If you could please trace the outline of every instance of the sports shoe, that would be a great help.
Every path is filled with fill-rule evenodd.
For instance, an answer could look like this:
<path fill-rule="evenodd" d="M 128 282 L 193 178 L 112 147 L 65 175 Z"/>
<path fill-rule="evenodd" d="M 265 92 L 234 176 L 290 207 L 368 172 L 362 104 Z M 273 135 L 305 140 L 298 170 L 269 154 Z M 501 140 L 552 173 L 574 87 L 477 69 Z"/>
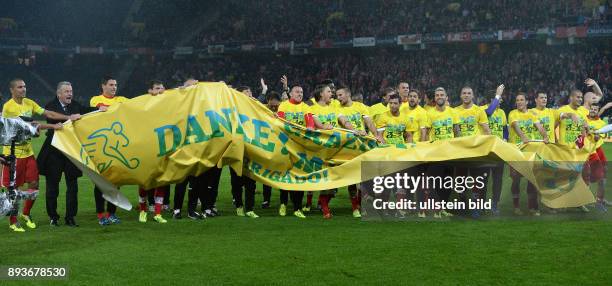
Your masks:
<path fill-rule="evenodd" d="M 201 214 L 195 211 L 192 211 L 188 212 L 188 218 L 189 218 L 193 220 L 200 220 L 204 219 L 204 216 Z"/>
<path fill-rule="evenodd" d="M 424 212 L 419 212 L 418 215 L 419 218 L 426 218 L 426 213 Z"/>
<path fill-rule="evenodd" d="M 148 222 L 147 221 L 147 212 L 145 211 L 140 211 L 139 218 L 139 222 L 144 223 Z"/>
<path fill-rule="evenodd" d="M 302 208 L 302 212 L 306 213 L 309 212 L 310 212 L 311 208 L 310 206 L 305 206 Z"/>
<path fill-rule="evenodd" d="M 444 210 L 441 210 L 440 212 L 440 216 L 441 215 L 445 217 L 451 217 L 455 216 L 453 214 L 448 212 Z"/>
<path fill-rule="evenodd" d="M 607 208 L 605 204 L 605 202 L 601 201 L 595 203 L 595 207 L 598 211 L 603 212 L 607 212 Z"/>
<path fill-rule="evenodd" d="M 69 227 L 79 227 L 79 226 L 74 219 L 74 217 L 66 217 L 65 220 L 65 225 Z"/>
<path fill-rule="evenodd" d="M 442 217 L 442 216 L 439 212 L 435 212 L 437 213 L 434 213 L 433 218 L 437 219 L 441 219 Z"/>
<path fill-rule="evenodd" d="M 110 225 L 111 223 L 108 218 L 104 217 L 102 218 L 100 218 L 98 222 L 100 224 L 98 225 L 105 226 Z"/>
<path fill-rule="evenodd" d="M 286 206 L 285 204 L 281 204 L 279 210 L 279 215 L 284 217 L 285 215 L 286 217 Z"/>
<path fill-rule="evenodd" d="M 605 199 L 604 198 L 603 203 L 607 206 L 612 206 L 612 202 L 609 201 Z"/>
<path fill-rule="evenodd" d="M 541 215 L 540 211 L 535 209 L 530 209 L 532 210 L 529 210 L 530 215 L 535 216 L 541 216 Z"/>
<path fill-rule="evenodd" d="M 255 213 L 253 212 L 255 211 L 248 211 L 250 212 L 246 212 L 246 216 L 252 218 L 259 218 L 259 216 Z"/>
<path fill-rule="evenodd" d="M 57 218 L 53 218 L 51 219 L 50 220 L 50 226 L 53 227 L 59 227 L 58 219 Z"/>
<path fill-rule="evenodd" d="M 202 215 L 206 217 L 210 217 L 211 218 L 215 217 L 219 214 L 218 213 L 211 209 L 206 209 Z"/>
<path fill-rule="evenodd" d="M 306 216 L 299 210 L 295 211 L 294 212 L 294 216 L 300 218 L 306 218 Z"/>
<path fill-rule="evenodd" d="M 109 221 L 114 224 L 118 224 L 122 222 L 121 221 L 115 214 L 111 214 L 108 218 Z"/>
<path fill-rule="evenodd" d="M 20 217 L 25 221 L 26 225 L 28 228 L 35 229 L 36 227 L 36 223 L 34 222 L 33 221 L 29 215 L 21 214 Z"/>
<path fill-rule="evenodd" d="M 244 208 L 242 207 L 238 207 L 237 209 L 236 207 L 236 212 L 237 216 L 242 217 L 246 216 L 245 215 Z"/>
<path fill-rule="evenodd" d="M 174 210 L 173 213 L 173 219 L 182 219 L 182 217 L 181 210 L 177 209 L 178 210 Z"/>
<path fill-rule="evenodd" d="M 362 217 L 360 212 L 359 209 L 355 209 L 352 214 L 354 218 L 360 218 Z"/>
<path fill-rule="evenodd" d="M 21 227 L 19 223 L 14 223 L 16 224 L 11 224 L 9 227 L 12 231 L 17 232 L 25 232 L 25 229 Z"/>
<path fill-rule="evenodd" d="M 262 209 L 266 209 L 270 208 L 270 202 L 268 201 L 264 201 L 263 203 L 262 201 L 261 207 Z"/>
<path fill-rule="evenodd" d="M 585 213 L 589 213 L 590 212 L 589 208 L 585 205 L 582 206 L 578 208 L 578 209 Z"/>
<path fill-rule="evenodd" d="M 167 223 L 167 220 L 162 217 L 161 214 L 158 214 L 154 216 L 154 220 L 159 223 Z"/>
<path fill-rule="evenodd" d="M 514 208 L 513 212 L 514 214 L 519 216 L 523 215 L 523 213 L 520 208 Z"/>

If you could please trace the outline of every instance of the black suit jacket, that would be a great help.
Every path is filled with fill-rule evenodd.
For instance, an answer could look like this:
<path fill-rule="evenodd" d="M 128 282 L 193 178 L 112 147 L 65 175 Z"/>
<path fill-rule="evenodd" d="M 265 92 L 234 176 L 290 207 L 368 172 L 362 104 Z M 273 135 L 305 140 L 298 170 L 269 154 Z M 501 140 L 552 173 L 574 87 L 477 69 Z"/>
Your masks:
<path fill-rule="evenodd" d="M 78 177 L 82 176 L 82 172 L 62 153 L 54 147 L 51 144 L 54 132 L 53 128 L 46 131 L 46 138 L 42 146 L 37 159 L 37 163 L 40 174 L 44 176 L 49 175 L 49 170 L 63 168 L 66 176 Z M 84 114 L 95 110 L 97 109 L 82 105 L 74 100 L 66 107 L 66 110 L 63 109 L 59 100 L 56 98 L 45 105 L 45 110 L 53 111 L 67 115 L 74 114 Z M 47 117 L 47 123 L 52 124 L 63 122 L 64 121 L 54 120 Z"/>

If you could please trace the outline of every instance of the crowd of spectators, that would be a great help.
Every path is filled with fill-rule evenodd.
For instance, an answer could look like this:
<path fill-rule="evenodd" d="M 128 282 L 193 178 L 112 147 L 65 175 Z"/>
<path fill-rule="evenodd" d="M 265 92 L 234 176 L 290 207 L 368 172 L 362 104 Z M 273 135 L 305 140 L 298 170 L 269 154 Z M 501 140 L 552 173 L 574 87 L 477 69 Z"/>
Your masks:
<path fill-rule="evenodd" d="M 238 0 L 229 0 L 220 9 L 225 9 L 224 18 L 202 32 L 200 36 L 200 43 L 204 45 L 222 42 L 291 40 L 303 42 L 319 39 L 332 38 L 348 38 L 364 36 L 392 36 L 409 33 L 453 32 L 460 31 L 496 31 L 500 29 L 533 29 L 563 25 L 596 25 L 606 23 L 610 20 L 610 1 L 552 0 L 532 1 L 498 0 L 483 1 L 479 0 L 457 1 L 431 0 L 405 1 L 398 0 L 312 1 L 290 1 L 276 0 L 247 2 Z"/>
<path fill-rule="evenodd" d="M 271 88 L 279 90 L 281 86 L 279 80 L 282 75 L 288 75 L 290 83 L 304 86 L 307 97 L 315 85 L 326 79 L 332 79 L 337 85 L 348 86 L 356 93 L 361 93 L 368 104 L 379 102 L 379 92 L 386 87 L 393 86 L 401 80 L 409 82 L 412 88 L 432 96 L 434 88 L 441 86 L 447 88 L 452 103 L 458 103 L 460 88 L 467 84 L 474 89 L 478 100 L 491 99 L 496 86 L 502 83 L 506 85 L 506 97 L 523 90 L 531 98 L 538 92 L 546 92 L 551 106 L 560 106 L 564 97 L 573 88 L 584 89 L 584 79 L 590 77 L 598 81 L 606 95 L 612 90 L 612 57 L 610 45 L 592 43 L 585 45 L 550 47 L 540 43 L 531 45 L 492 46 L 485 51 L 471 47 L 434 46 L 424 50 L 406 52 L 389 49 L 380 49 L 370 52 L 340 52 L 317 55 L 299 56 L 230 56 L 208 59 L 169 59 L 165 61 L 143 61 L 137 68 L 131 81 L 144 83 L 149 78 L 163 79 L 170 87 L 179 85 L 189 76 L 204 81 L 223 81 L 234 86 L 247 85 L 257 90 L 261 87 L 259 81 L 262 77 Z"/>
<path fill-rule="evenodd" d="M 206 45 L 216 43 L 264 41 L 273 42 L 277 40 L 305 42 L 328 38 L 349 38 L 363 36 L 394 36 L 399 34 L 468 31 L 495 31 L 501 29 L 536 29 L 545 27 L 607 24 L 612 22 L 611 0 L 552 0 L 530 1 L 504 0 L 468 0 L 464 1 L 432 0 L 405 1 L 401 0 L 314 0 L 310 1 L 284 0 L 249 1 L 239 0 L 173 1 L 154 0 L 146 1 L 96 1 L 92 0 L 51 2 L 38 0 L 23 2 L 18 1 L 0 10 L 0 38 L 17 38 L 21 37 L 41 39 L 48 43 L 66 43 L 148 45 L 171 45 L 184 38 L 191 31 L 200 31 L 189 44 Z M 215 20 L 210 22 L 206 19 L 216 16 Z"/>

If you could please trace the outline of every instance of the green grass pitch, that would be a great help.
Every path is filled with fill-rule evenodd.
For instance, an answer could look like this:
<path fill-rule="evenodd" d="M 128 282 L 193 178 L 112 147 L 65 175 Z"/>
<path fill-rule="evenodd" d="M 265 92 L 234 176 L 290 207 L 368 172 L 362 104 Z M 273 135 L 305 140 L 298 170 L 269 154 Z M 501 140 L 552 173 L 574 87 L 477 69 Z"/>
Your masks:
<path fill-rule="evenodd" d="M 366 222 L 352 218 L 346 190 L 341 190 L 331 204 L 335 217 L 327 222 L 316 210 L 303 221 L 292 216 L 282 217 L 277 216 L 278 194 L 273 192 L 273 209 L 260 210 L 261 194 L 257 194 L 255 211 L 262 217 L 258 219 L 235 217 L 229 186 L 229 173 L 226 167 L 223 173 L 218 204 L 223 216 L 202 221 L 172 220 L 169 213 L 163 215 L 170 220 L 163 226 L 150 220 L 145 224 L 138 223 L 138 212 L 120 210 L 121 224 L 102 227 L 97 224 L 91 182 L 86 178 L 79 178 L 79 212 L 76 218 L 80 228 L 49 227 L 45 209 L 44 179 L 41 175 L 41 198 L 36 202 L 32 214 L 39 227 L 21 234 L 9 232 L 7 218 L 0 220 L 5 229 L 0 231 L 0 266 L 19 265 L 69 266 L 69 279 L 64 281 L 0 281 L 0 285 L 61 285 L 217 285 L 221 284 L 280 285 L 444 284 L 552 284 L 610 284 L 612 280 L 610 271 L 612 226 L 609 216 L 599 217 L 595 214 L 588 214 L 586 219 L 488 219 L 477 221 L 469 219 L 446 221 Z M 135 186 L 122 188 L 136 208 L 137 194 Z M 508 209 L 510 202 L 510 193 L 502 193 L 503 206 Z M 60 215 L 64 213 L 64 192 L 58 199 Z M 608 143 L 605 152 L 612 158 L 612 144 Z M 43 141 L 43 136 L 34 141 L 37 150 Z M 525 204 L 526 196 L 523 190 L 521 203 Z M 608 197 L 612 194 L 608 185 Z"/>

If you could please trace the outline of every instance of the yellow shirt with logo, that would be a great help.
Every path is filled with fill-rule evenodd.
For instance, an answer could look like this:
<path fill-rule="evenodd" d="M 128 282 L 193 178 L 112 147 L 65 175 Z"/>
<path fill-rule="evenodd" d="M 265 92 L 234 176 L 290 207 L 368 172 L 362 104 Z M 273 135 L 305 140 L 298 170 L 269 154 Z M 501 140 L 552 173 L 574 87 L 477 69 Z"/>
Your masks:
<path fill-rule="evenodd" d="M 414 108 L 410 108 L 409 104 L 403 104 L 400 108 L 401 116 L 406 116 L 408 119 L 411 125 L 414 125 L 414 129 L 413 136 L 413 142 L 421 142 L 421 129 L 427 127 L 427 114 L 426 110 L 418 105 Z"/>
<path fill-rule="evenodd" d="M 570 105 L 566 105 L 558 109 L 559 117 L 562 114 L 576 114 L 579 120 L 578 124 L 574 123 L 571 118 L 559 119 L 559 137 L 558 143 L 568 146 L 572 148 L 577 148 L 575 143 L 576 139 L 580 136 L 583 129 L 583 126 L 587 119 L 588 110 L 581 106 L 574 110 Z"/>
<path fill-rule="evenodd" d="M 589 131 L 592 132 L 598 130 L 607 125 L 604 121 L 599 118 L 595 119 L 592 119 L 587 117 L 587 121 L 586 121 L 589 127 Z M 600 136 L 599 141 L 598 139 L 595 143 L 594 141 L 595 147 L 596 148 L 600 148 L 604 143 L 604 139 L 608 137 L 606 133 L 603 134 L 599 134 Z M 594 140 L 594 136 L 588 136 L 589 140 L 593 141 Z"/>
<path fill-rule="evenodd" d="M 310 107 L 303 102 L 301 102 L 298 104 L 294 104 L 288 101 L 283 101 L 278 108 L 278 112 L 283 112 L 286 120 L 295 124 L 302 126 L 306 126 L 306 122 L 305 118 L 306 114 L 310 113 Z"/>
<path fill-rule="evenodd" d="M 436 108 L 431 108 L 427 113 L 427 125 L 426 127 L 430 128 L 429 135 L 429 140 L 432 141 L 444 140 L 454 138 L 453 124 L 458 124 L 457 118 L 452 108 L 448 107 L 445 107 L 444 111 L 440 111 Z"/>
<path fill-rule="evenodd" d="M 3 118 L 16 118 L 21 116 L 30 117 L 34 115 L 41 115 L 46 111 L 41 107 L 34 101 L 27 98 L 23 98 L 21 104 L 19 104 L 12 98 L 3 105 L 2 114 Z M 31 140 L 23 144 L 15 146 L 15 156 L 18 158 L 26 158 L 34 155 Z M 10 155 L 10 147 L 6 145 L 3 149 L 3 155 Z"/>
<path fill-rule="evenodd" d="M 455 113 L 459 124 L 462 137 L 475 135 L 479 135 L 483 134 L 482 128 L 480 124 L 488 124 L 489 122 L 485 111 L 476 105 L 473 104 L 470 108 L 466 108 L 462 105 L 454 108 Z"/>
<path fill-rule="evenodd" d="M 537 128 L 535 127 L 535 123 L 538 123 L 538 119 L 535 114 L 529 111 L 523 112 L 515 109 L 510 112 L 508 117 L 509 133 L 509 142 L 515 144 L 521 144 L 522 142 L 521 138 L 514 129 L 513 123 L 517 122 L 516 123 L 523 134 L 529 139 L 535 139 L 535 133 L 538 132 Z"/>
<path fill-rule="evenodd" d="M 330 124 L 334 127 L 338 127 L 338 119 L 340 114 L 338 109 L 331 105 L 324 106 L 317 103 L 311 106 L 310 107 L 310 112 L 323 124 Z"/>
<path fill-rule="evenodd" d="M 385 128 L 383 133 L 383 137 L 387 144 L 401 144 L 405 142 L 404 132 L 413 132 L 416 130 L 414 124 L 411 124 L 407 117 L 400 113 L 399 116 L 393 116 L 390 111 L 381 114 L 376 119 L 375 123 L 378 128 Z"/>
<path fill-rule="evenodd" d="M 529 111 L 535 114 L 538 120 L 548 135 L 549 139 L 549 142 L 554 143 L 556 142 L 555 137 L 555 129 L 559 114 L 557 110 L 547 108 L 540 110 L 536 108 L 533 108 Z M 537 131 L 534 135 L 534 139 L 541 140 L 543 139 L 540 133 Z"/>
<path fill-rule="evenodd" d="M 491 131 L 491 134 L 494 135 L 503 140 L 504 138 L 504 134 L 503 130 L 507 125 L 507 119 L 505 111 L 503 109 L 497 108 L 493 113 L 492 115 L 488 117 L 489 123 L 489 127 Z M 489 105 L 488 104 L 481 107 L 486 114 L 486 111 L 489 107 Z"/>
<path fill-rule="evenodd" d="M 128 99 L 124 97 L 121 96 L 107 97 L 103 95 L 97 95 L 99 96 L 95 96 L 90 99 L 90 105 L 91 107 L 110 106 L 127 101 Z"/>
<path fill-rule="evenodd" d="M 367 106 L 362 103 L 358 102 L 352 102 L 352 105 L 349 107 L 344 106 L 339 109 L 339 112 L 352 124 L 354 129 L 357 130 L 365 131 L 366 129 L 364 117 L 369 117 L 369 111 Z"/>

